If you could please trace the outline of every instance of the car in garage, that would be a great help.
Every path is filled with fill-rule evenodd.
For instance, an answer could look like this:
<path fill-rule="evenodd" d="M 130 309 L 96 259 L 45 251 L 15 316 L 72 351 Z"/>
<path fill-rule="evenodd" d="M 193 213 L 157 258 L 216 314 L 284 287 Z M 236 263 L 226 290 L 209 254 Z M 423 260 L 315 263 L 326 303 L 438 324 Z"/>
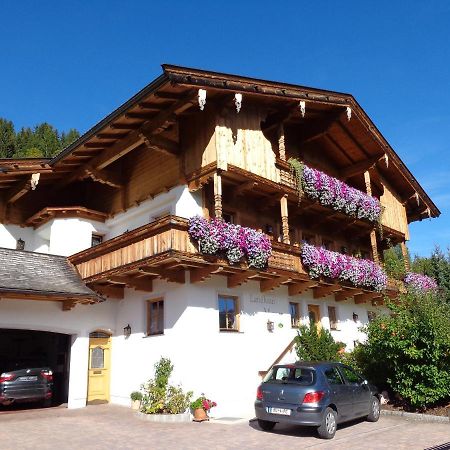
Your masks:
<path fill-rule="evenodd" d="M 19 360 L 8 362 L 3 361 L 0 366 L 0 405 L 8 406 L 14 403 L 37 402 L 41 402 L 43 406 L 50 406 L 53 394 L 53 373 L 51 369 L 41 362 L 35 361 Z"/>
<path fill-rule="evenodd" d="M 376 387 L 371 385 L 362 377 L 349 367 L 340 363 L 328 362 L 297 362 L 293 364 L 276 365 L 270 370 L 257 390 L 257 397 L 255 403 L 255 413 L 260 427 L 265 431 L 269 431 L 278 423 L 285 423 L 316 427 L 321 438 L 330 439 L 334 437 L 338 424 L 359 418 L 364 417 L 369 421 L 376 422 L 380 415 L 380 397 Z"/>

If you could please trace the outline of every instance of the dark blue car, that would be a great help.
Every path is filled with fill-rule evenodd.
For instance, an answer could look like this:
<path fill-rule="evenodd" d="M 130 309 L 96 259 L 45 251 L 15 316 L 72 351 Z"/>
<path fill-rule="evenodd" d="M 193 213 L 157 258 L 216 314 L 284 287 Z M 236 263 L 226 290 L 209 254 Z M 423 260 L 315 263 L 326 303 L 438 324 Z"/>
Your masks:
<path fill-rule="evenodd" d="M 351 368 L 340 363 L 324 362 L 297 362 L 293 364 L 277 365 L 271 369 L 258 389 L 255 404 L 255 411 L 259 426 L 266 431 L 272 430 L 276 423 L 286 423 L 317 427 L 318 433 L 321 438 L 330 439 L 334 437 L 338 424 L 358 418 L 366 417 L 368 421 L 375 422 L 380 418 L 380 397 L 376 388 L 371 385 Z"/>

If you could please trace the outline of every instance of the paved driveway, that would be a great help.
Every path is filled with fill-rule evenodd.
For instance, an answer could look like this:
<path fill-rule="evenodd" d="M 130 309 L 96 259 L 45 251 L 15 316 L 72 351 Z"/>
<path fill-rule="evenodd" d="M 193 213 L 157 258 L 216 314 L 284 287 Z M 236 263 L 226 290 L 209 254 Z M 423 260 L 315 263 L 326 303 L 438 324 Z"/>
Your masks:
<path fill-rule="evenodd" d="M 329 449 L 422 449 L 450 441 L 450 424 L 437 424 L 410 422 L 400 418 L 382 417 L 377 424 L 360 421 L 350 426 L 341 426 L 332 442 L 318 439 L 313 429 L 293 427 L 280 427 L 269 433 L 260 431 L 254 422 L 243 421 L 231 424 L 215 423 L 156 424 L 139 420 L 130 409 L 109 405 L 98 405 L 76 410 L 69 410 L 62 408 L 43 410 L 33 410 L 8 414 L 0 414 L 0 450 L 42 449 L 76 450 L 125 449 L 193 449 L 197 450 L 206 449 L 216 450 L 229 449 L 269 449 L 273 450 L 306 448 Z"/>

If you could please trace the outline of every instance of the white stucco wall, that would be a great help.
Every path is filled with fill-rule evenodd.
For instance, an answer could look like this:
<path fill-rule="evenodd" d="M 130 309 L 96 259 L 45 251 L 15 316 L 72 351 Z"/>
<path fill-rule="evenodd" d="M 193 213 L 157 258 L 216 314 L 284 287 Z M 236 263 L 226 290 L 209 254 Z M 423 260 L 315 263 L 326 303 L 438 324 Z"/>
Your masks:
<path fill-rule="evenodd" d="M 227 289 L 225 277 L 216 276 L 204 283 L 179 285 L 157 281 L 153 293 L 142 293 L 127 289 L 125 299 L 118 303 L 116 329 L 121 330 L 128 322 L 132 328 L 132 335 L 126 340 L 120 333 L 113 338 L 112 363 L 111 402 L 128 405 L 130 392 L 139 388 L 142 383 L 153 375 L 153 365 L 162 356 L 170 358 L 175 367 L 172 382 L 181 382 L 185 390 L 193 390 L 196 396 L 203 392 L 219 403 L 213 412 L 216 417 L 225 416 L 252 416 L 256 389 L 260 381 L 258 371 L 267 369 L 297 334 L 290 324 L 289 301 L 299 301 L 303 320 L 307 322 L 307 304 L 320 305 L 323 327 L 329 328 L 327 305 L 336 306 L 339 320 L 339 331 L 332 332 L 335 339 L 346 343 L 349 349 L 353 348 L 353 342 L 365 338 L 356 328 L 367 322 L 367 306 L 354 304 L 351 300 L 337 303 L 331 298 L 314 300 L 311 292 L 295 297 L 288 297 L 286 286 L 265 294 L 260 294 L 258 282 L 250 282 L 236 289 Z M 239 333 L 219 332 L 218 297 L 219 293 L 239 296 L 241 309 L 240 328 Z M 165 325 L 165 335 L 146 337 L 146 300 L 164 297 Z M 275 323 L 274 332 L 269 332 L 266 325 L 268 318 Z M 296 359 L 294 353 L 284 358 L 292 362 Z M 353 321 L 353 311 L 359 316 L 358 324 Z"/>

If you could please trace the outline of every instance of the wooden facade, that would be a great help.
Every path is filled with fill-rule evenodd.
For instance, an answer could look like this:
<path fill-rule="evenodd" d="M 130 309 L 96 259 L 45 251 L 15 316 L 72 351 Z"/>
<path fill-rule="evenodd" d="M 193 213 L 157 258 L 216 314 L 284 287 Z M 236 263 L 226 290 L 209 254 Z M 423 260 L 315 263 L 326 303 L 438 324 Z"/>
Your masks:
<path fill-rule="evenodd" d="M 37 227 L 56 214 L 85 214 L 105 220 L 178 185 L 187 185 L 191 191 L 202 191 L 204 215 L 218 217 L 260 230 L 270 235 L 275 249 L 266 272 L 254 272 L 251 268 L 233 267 L 199 254 L 187 234 L 185 222 L 179 218 L 153 223 L 73 256 L 72 260 L 86 281 L 111 293 L 126 285 L 145 286 L 156 275 L 180 282 L 184 280 L 177 268 L 190 271 L 196 281 L 215 273 L 226 275 L 231 286 L 252 278 L 260 281 L 263 290 L 287 283 L 292 293 L 301 286 L 316 289 L 318 296 L 333 291 L 343 299 L 347 292 L 373 299 L 362 291 L 356 294 L 347 287 L 336 287 L 323 280 L 315 284 L 308 278 L 300 261 L 299 250 L 303 241 L 338 251 L 379 260 L 388 243 L 403 244 L 409 239 L 408 222 L 429 217 L 438 217 L 439 211 L 356 101 L 351 95 L 241 77 L 164 65 L 164 74 L 111 114 L 52 160 L 32 160 L 0 161 L 0 222 Z M 305 198 L 299 203 L 294 181 L 287 161 L 292 156 L 379 199 L 384 208 L 382 219 L 383 233 L 378 233 L 373 224 L 344 214 Z M 31 176 L 40 173 L 39 185 L 32 185 Z M 203 103 L 199 103 L 201 90 Z"/>

